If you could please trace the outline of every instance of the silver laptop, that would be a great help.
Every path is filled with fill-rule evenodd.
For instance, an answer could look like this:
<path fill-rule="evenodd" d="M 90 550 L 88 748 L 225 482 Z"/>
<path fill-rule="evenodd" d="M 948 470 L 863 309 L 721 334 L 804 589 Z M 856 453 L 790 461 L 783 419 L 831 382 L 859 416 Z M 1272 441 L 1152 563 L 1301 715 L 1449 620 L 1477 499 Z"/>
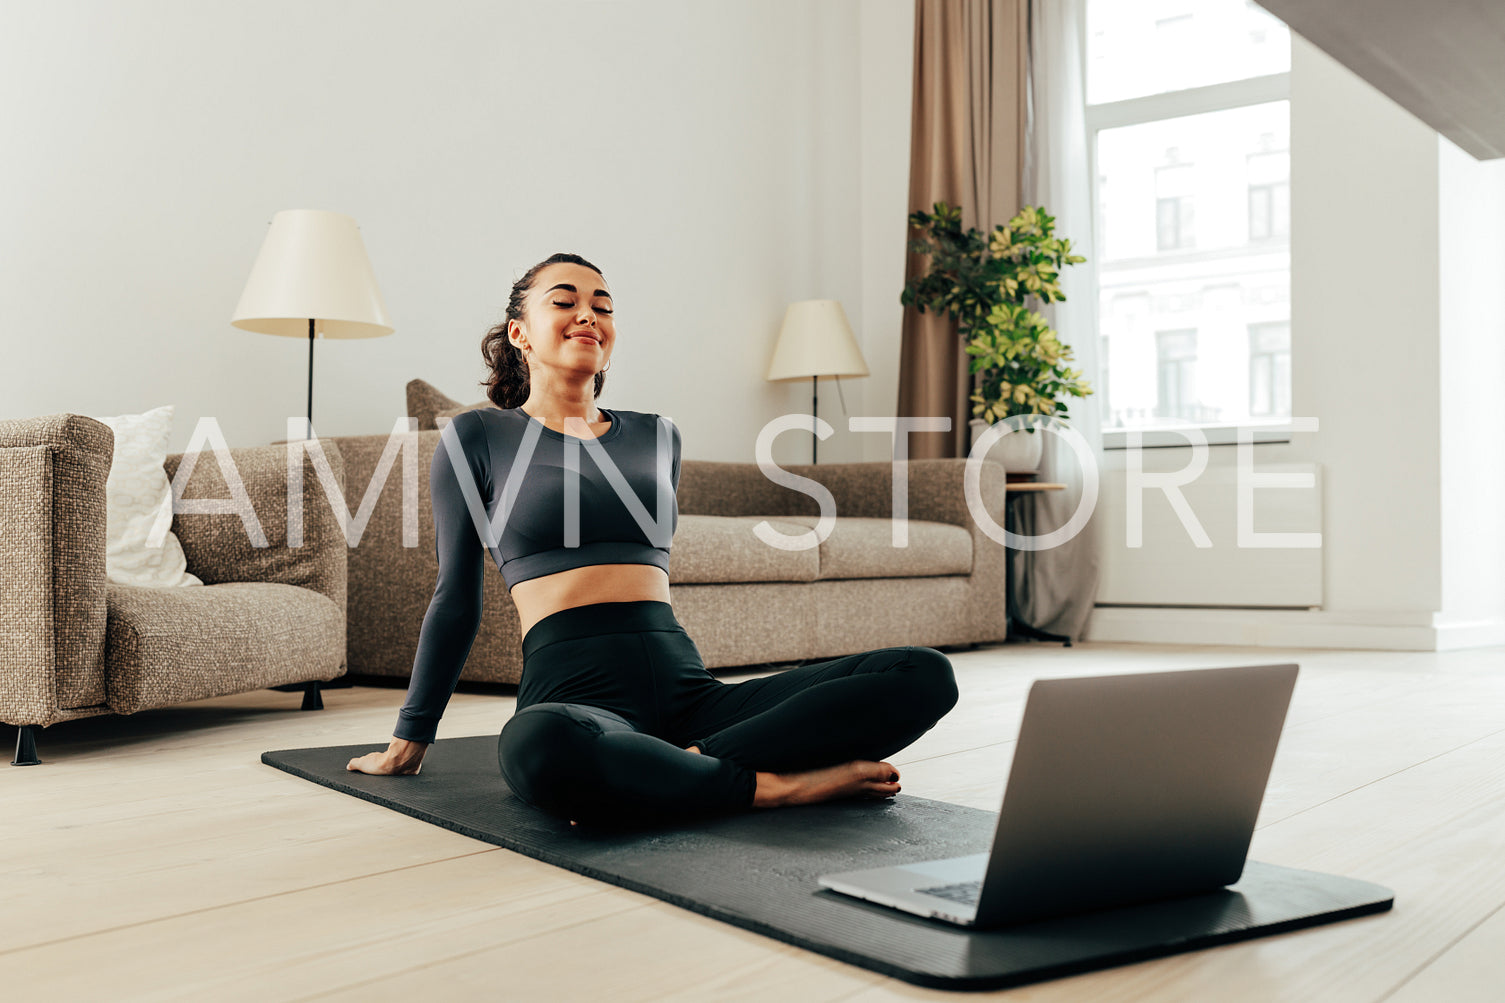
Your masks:
<path fill-rule="evenodd" d="M 1295 663 L 1036 681 L 1030 691 L 990 853 L 822 876 L 818 883 L 835 891 L 963 926 L 987 927 L 1216 890 L 1240 879 L 1299 667 Z"/>

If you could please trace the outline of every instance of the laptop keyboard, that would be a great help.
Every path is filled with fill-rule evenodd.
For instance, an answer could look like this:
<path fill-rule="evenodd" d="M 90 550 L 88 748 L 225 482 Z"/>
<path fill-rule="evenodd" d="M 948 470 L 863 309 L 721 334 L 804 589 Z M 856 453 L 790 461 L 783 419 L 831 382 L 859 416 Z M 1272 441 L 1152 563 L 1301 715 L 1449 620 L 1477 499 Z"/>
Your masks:
<path fill-rule="evenodd" d="M 937 897 L 962 904 L 974 905 L 979 901 L 982 879 L 974 881 L 917 889 L 919 893 Z"/>

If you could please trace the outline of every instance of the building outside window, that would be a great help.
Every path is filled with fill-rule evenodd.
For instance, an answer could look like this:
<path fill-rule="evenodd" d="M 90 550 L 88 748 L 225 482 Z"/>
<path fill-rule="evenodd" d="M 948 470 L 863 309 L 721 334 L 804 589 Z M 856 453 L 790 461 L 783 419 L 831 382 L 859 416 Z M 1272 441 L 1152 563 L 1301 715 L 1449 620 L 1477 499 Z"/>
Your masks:
<path fill-rule="evenodd" d="M 1286 322 L 1250 324 L 1248 335 L 1250 354 L 1249 413 L 1255 417 L 1290 415 L 1290 325 Z"/>
<path fill-rule="evenodd" d="M 1248 176 L 1249 235 L 1251 242 L 1280 238 L 1289 240 L 1290 226 L 1289 151 L 1255 153 L 1248 158 L 1247 172 Z M 1273 145 L 1276 139 L 1268 134 L 1261 139 L 1264 144 Z"/>
<path fill-rule="evenodd" d="M 1171 164 L 1155 169 L 1156 197 L 1157 252 L 1191 249 L 1195 244 L 1195 203 L 1193 194 L 1194 174 L 1191 165 L 1176 164 L 1177 152 L 1173 147 L 1165 154 Z"/>
<path fill-rule="evenodd" d="M 1276 424 L 1290 416 L 1290 278 L 1289 33 L 1284 25 L 1247 0 L 1088 0 L 1087 122 L 1096 184 L 1094 212 L 1101 371 L 1097 373 L 1106 443 L 1114 445 L 1113 430 L 1161 428 L 1192 424 L 1214 427 Z"/>
<path fill-rule="evenodd" d="M 1197 333 L 1194 329 L 1156 332 L 1157 380 L 1157 402 L 1156 417 L 1189 420 L 1197 413 L 1195 381 Z"/>

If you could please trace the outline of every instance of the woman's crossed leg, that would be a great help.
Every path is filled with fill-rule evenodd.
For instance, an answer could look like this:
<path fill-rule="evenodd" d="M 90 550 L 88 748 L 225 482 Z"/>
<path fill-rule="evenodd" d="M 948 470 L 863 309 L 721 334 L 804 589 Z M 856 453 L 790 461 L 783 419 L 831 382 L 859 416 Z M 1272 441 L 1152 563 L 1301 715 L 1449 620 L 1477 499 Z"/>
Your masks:
<path fill-rule="evenodd" d="M 748 806 L 753 800 L 756 776 L 732 761 L 697 755 L 638 729 L 624 717 L 609 710 L 581 704 L 544 702 L 517 711 L 501 730 L 497 751 L 501 772 L 513 792 L 538 808 L 572 820 L 600 822 L 632 822 L 683 814 L 700 814 Z"/>
<path fill-rule="evenodd" d="M 664 728 L 676 742 L 645 733 L 621 715 L 604 709 L 574 703 L 538 703 L 519 710 L 501 731 L 498 753 L 503 774 L 514 791 L 534 805 L 573 820 L 630 821 L 849 796 L 890 796 L 897 791 L 898 772 L 881 760 L 913 742 L 955 705 L 957 694 L 949 660 L 931 648 L 905 647 L 861 653 L 734 684 L 720 683 L 687 663 L 658 676 L 666 691 Z"/>
<path fill-rule="evenodd" d="M 936 724 L 957 703 L 958 691 L 949 658 L 931 647 L 884 648 L 810 664 L 768 676 L 692 691 L 675 723 L 681 735 L 707 755 L 755 765 L 757 769 L 779 772 L 807 770 L 842 762 L 882 760 L 908 746 Z"/>

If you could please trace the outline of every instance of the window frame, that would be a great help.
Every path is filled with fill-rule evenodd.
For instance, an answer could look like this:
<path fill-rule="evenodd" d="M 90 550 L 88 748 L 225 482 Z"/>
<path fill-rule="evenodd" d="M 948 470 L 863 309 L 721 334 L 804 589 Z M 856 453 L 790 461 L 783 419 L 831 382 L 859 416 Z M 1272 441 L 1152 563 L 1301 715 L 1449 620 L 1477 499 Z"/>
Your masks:
<path fill-rule="evenodd" d="M 1094 248 L 1102 247 L 1103 222 L 1099 202 L 1098 134 L 1103 130 L 1281 101 L 1290 102 L 1290 71 L 1084 106 L 1088 161 L 1087 176 L 1093 180 L 1091 199 Z M 1291 442 L 1290 419 L 1282 418 L 1264 422 L 1253 421 L 1241 424 L 1197 425 L 1211 445 L 1235 444 L 1241 428 L 1253 429 L 1254 442 Z M 1129 435 L 1138 432 L 1144 448 L 1189 447 L 1189 441 L 1175 430 L 1185 425 L 1170 428 L 1102 429 L 1103 449 L 1130 449 Z M 1100 254 L 1094 254 L 1091 264 L 1092 295 L 1096 305 L 1101 299 Z M 1094 307 L 1094 314 L 1098 319 L 1094 337 L 1103 338 L 1100 308 Z M 1107 359 L 1100 359 L 1100 367 L 1106 372 Z"/>

